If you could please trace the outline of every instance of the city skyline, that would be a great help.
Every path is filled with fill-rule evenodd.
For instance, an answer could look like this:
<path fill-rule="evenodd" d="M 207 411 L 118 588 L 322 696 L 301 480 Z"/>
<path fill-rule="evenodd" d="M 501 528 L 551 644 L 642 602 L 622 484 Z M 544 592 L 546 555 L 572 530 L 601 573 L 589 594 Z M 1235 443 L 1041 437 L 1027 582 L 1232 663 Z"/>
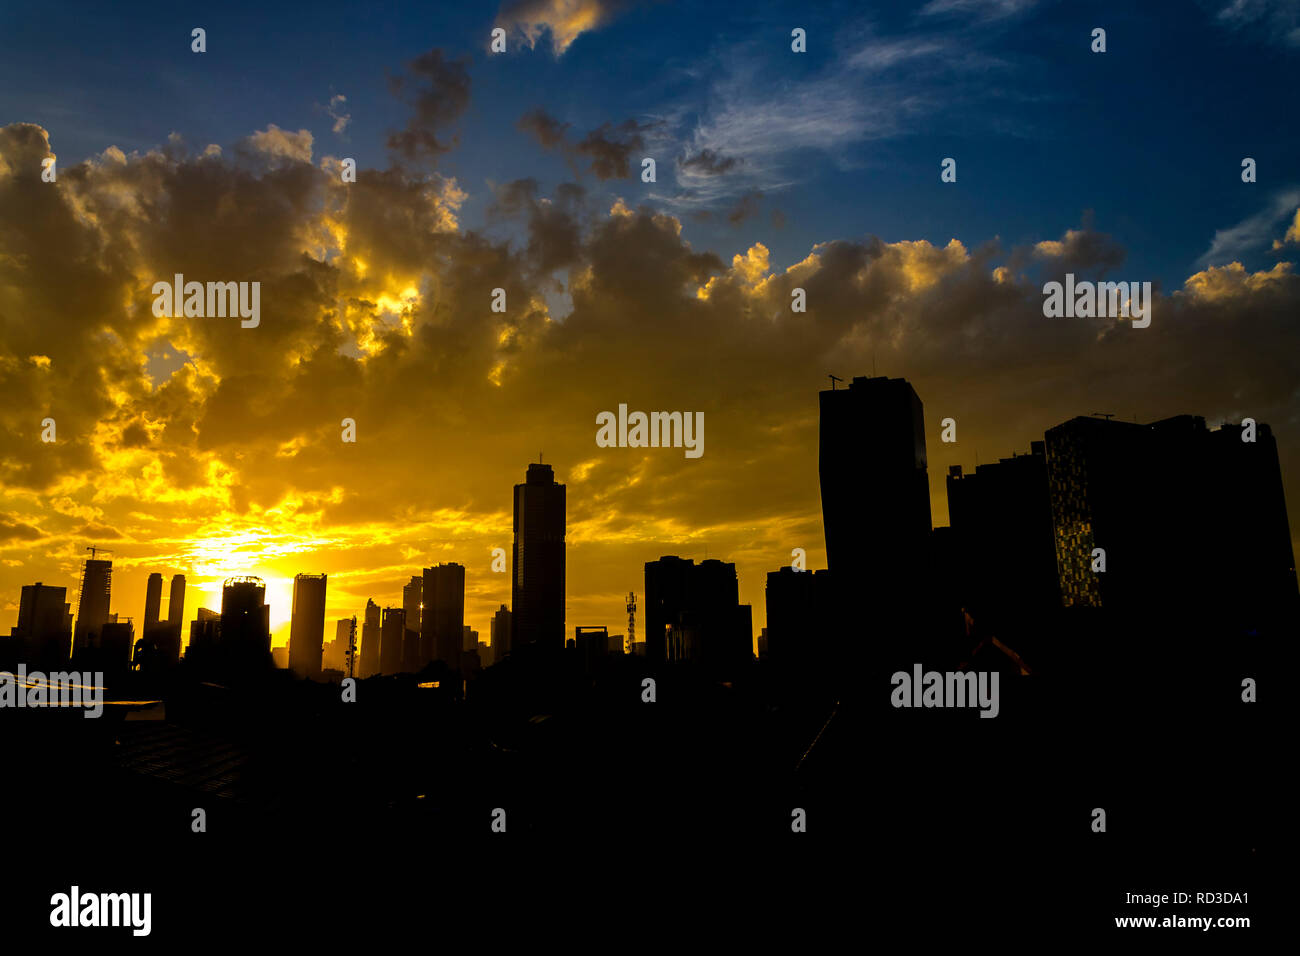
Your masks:
<path fill-rule="evenodd" d="M 821 517 L 831 538 L 841 542 L 843 572 L 853 579 L 876 582 L 867 588 L 881 593 L 869 602 L 882 623 L 888 619 L 886 595 L 900 605 L 898 614 L 910 614 L 902 605 L 922 597 L 922 591 L 910 591 L 924 575 L 923 565 L 933 547 L 930 536 L 931 530 L 951 528 L 948 522 L 939 525 L 931 505 L 916 498 L 915 482 L 926 472 L 925 419 L 922 400 L 907 380 L 882 377 L 857 376 L 843 385 L 820 391 L 819 441 L 822 488 L 846 475 L 853 479 L 840 491 L 832 491 Z M 486 626 L 473 627 L 464 612 L 471 578 L 463 564 L 448 562 L 423 569 L 423 576 L 409 576 L 407 584 L 398 588 L 398 600 L 374 600 L 392 595 L 368 594 L 366 604 L 376 612 L 373 644 L 364 628 L 357 627 L 358 677 L 376 673 L 414 673 L 430 660 L 439 659 L 460 670 L 461 631 L 494 635 L 489 647 L 497 661 L 501 650 L 496 641 L 496 619 L 501 609 L 514 616 L 514 606 L 505 602 L 494 608 Z M 1199 467 L 1209 464 L 1222 474 L 1220 479 L 1241 490 L 1257 504 L 1263 502 L 1253 478 L 1223 455 L 1237 455 L 1241 444 L 1240 425 L 1207 431 L 1203 418 L 1182 414 L 1163 421 L 1138 425 L 1116 421 L 1110 416 L 1078 416 L 1043 430 L 1047 440 L 1086 425 L 1086 433 L 1100 428 L 1104 434 L 1125 436 L 1103 458 L 1105 480 L 1115 485 L 1134 475 L 1153 475 L 1152 469 L 1173 474 L 1180 461 L 1186 461 L 1186 450 L 1169 443 L 1178 436 L 1201 435 L 1217 449 L 1214 459 L 1195 460 Z M 1006 517 L 991 502 L 987 489 L 980 498 L 972 497 L 1000 476 L 1005 484 L 1008 466 L 1019 470 L 1012 494 L 1002 490 L 1002 507 L 1015 509 L 1026 496 L 1041 494 L 1045 509 L 1049 501 L 1059 511 L 1054 492 L 1049 491 L 1048 472 L 1044 463 L 1045 440 L 1032 440 L 1028 451 L 978 465 L 964 475 L 962 465 L 949 466 L 944 481 L 950 495 L 955 487 L 963 490 L 962 533 L 969 536 L 975 527 L 983 528 L 982 537 L 964 542 L 964 546 L 980 551 L 980 540 L 987 538 L 993 551 L 1007 546 L 997 525 Z M 117 584 L 108 602 L 92 596 L 86 606 L 90 620 L 83 622 L 75 600 L 78 590 L 67 588 L 73 644 L 84 630 L 94 634 L 104 621 L 136 621 L 135 638 L 144 637 L 152 617 L 154 628 L 172 622 L 176 603 L 192 607 L 191 620 L 181 622 L 181 651 L 190 643 L 190 624 L 204 621 L 203 612 L 222 607 L 232 582 L 257 579 L 263 594 L 269 590 L 261 576 L 231 575 L 220 580 L 217 600 L 208 605 L 185 598 L 186 575 L 173 574 L 166 609 L 161 604 L 163 575 L 156 571 L 147 573 L 143 615 L 116 608 Z M 783 581 L 790 567 L 780 560 L 766 567 L 758 584 L 761 600 L 747 602 L 736 562 L 716 558 L 692 559 L 676 554 L 662 554 L 646 561 L 636 589 L 643 599 L 640 622 L 642 643 L 667 621 L 656 593 L 665 589 L 664 569 L 684 568 L 671 574 L 703 572 L 707 566 L 730 567 L 736 586 L 730 601 L 739 603 L 751 634 L 751 651 L 758 655 L 761 636 L 768 625 L 767 611 L 774 583 Z M 346 618 L 365 619 L 355 610 L 329 603 L 326 573 L 297 572 L 292 580 L 291 614 L 284 631 L 293 633 L 300 588 L 310 583 L 315 589 L 303 612 L 303 632 L 309 640 L 318 628 L 322 647 L 301 660 L 290 639 L 277 643 L 273 623 L 269 631 L 270 647 L 286 651 L 285 664 L 301 676 L 320 678 L 322 649 L 331 641 L 330 626 Z M 1028 550 L 1003 552 L 997 563 L 1010 566 L 1014 563 L 1040 583 L 1023 590 L 1018 606 L 1029 600 L 1039 607 L 1056 604 L 1081 572 L 1072 565 L 1079 560 L 1087 564 L 1087 555 L 1081 552 L 1067 567 L 1050 542 L 1044 552 L 1035 554 L 1023 527 L 1015 529 Z M 563 594 L 566 557 L 564 534 L 566 498 L 564 485 L 555 480 L 552 466 L 534 462 L 527 466 L 527 482 L 515 485 L 514 496 L 517 508 L 529 483 L 541 484 L 540 494 L 550 487 L 558 491 L 559 551 L 549 545 L 542 551 L 548 568 L 554 566 L 558 554 L 559 584 Z M 899 521 L 899 511 L 884 510 L 852 493 L 852 489 L 889 487 L 893 483 L 902 497 L 911 499 L 916 518 L 925 514 L 931 519 L 924 537 L 906 544 L 909 533 Z M 98 586 L 122 580 L 111 560 L 93 557 L 82 564 L 86 580 Z M 1260 573 L 1267 575 L 1269 567 L 1286 565 L 1285 538 L 1275 541 L 1280 551 L 1251 555 Z M 441 604 L 454 592 L 456 605 L 444 608 L 449 617 L 433 614 L 434 604 L 424 605 L 419 592 L 437 595 L 439 588 L 430 584 L 448 575 L 445 595 L 431 599 Z M 1278 462 L 1281 454 L 1268 423 L 1258 423 L 1259 440 L 1263 442 L 1265 461 Z M 1166 522 L 1170 529 L 1197 505 L 1195 496 L 1176 498 Z M 787 632 L 793 619 L 789 615 L 804 602 L 811 602 L 812 591 L 800 591 L 801 596 L 792 605 L 788 596 L 782 597 L 783 627 Z M 879 553 L 858 553 L 850 545 L 855 538 L 886 540 L 890 544 Z M 1120 515 L 1118 527 L 1127 537 L 1135 530 L 1134 519 L 1145 509 L 1138 502 Z M 647 645 L 649 656 L 671 660 L 685 656 L 666 648 L 653 637 Z M 984 571 L 979 587 L 991 594 L 1008 591 L 1007 583 L 994 584 L 995 578 Z M 1056 561 L 1060 585 L 1053 576 L 1048 588 L 1042 587 L 1043 560 Z M 885 538 L 862 523 L 884 519 L 892 530 Z M 1269 501 L 1267 518 L 1278 505 L 1285 524 L 1290 518 L 1284 495 L 1275 502 Z M 571 641 L 575 629 L 574 618 L 566 612 L 562 621 L 564 641 Z M 24 599 L 33 588 L 64 590 L 62 586 L 40 581 L 23 586 Z M 600 621 L 588 620 L 585 626 L 597 625 L 617 629 L 623 619 L 618 616 Z M 1047 532 L 1065 519 L 1046 510 L 1042 517 Z M 423 627 L 412 629 L 406 621 L 414 606 L 423 617 Z M 880 452 L 891 449 L 901 468 L 881 464 Z M 553 528 L 556 518 L 533 517 L 537 529 Z M 534 506 L 539 516 L 551 507 L 545 498 L 536 498 Z M 1196 546 L 1199 540 L 1194 530 L 1185 531 L 1188 550 Z M 516 600 L 519 587 L 513 567 L 508 573 Z M 890 566 L 898 580 L 880 587 Z M 268 598 L 266 609 L 269 623 L 275 620 L 274 606 Z M 829 599 L 829 585 L 819 586 L 820 601 Z M 1136 580 L 1132 575 L 1145 572 L 1131 568 L 1120 580 Z M 1056 472 L 1077 466 L 1058 460 Z M 1220 535 L 1203 543 L 1210 545 L 1227 543 Z M 1178 573 L 1162 570 L 1159 579 L 1173 579 Z M 1143 434 L 1155 447 L 1141 451 Z M 971 568 L 981 564 L 966 554 L 963 558 Z M 1294 578 L 1294 551 L 1290 555 L 1292 583 Z M 896 559 L 905 554 L 912 555 L 904 565 Z M 807 561 L 806 571 L 817 571 L 816 564 Z M 833 613 L 845 616 L 848 612 L 843 606 Z M 1082 603 L 1099 603 L 1099 595 Z M 811 555 L 826 549 L 807 548 Z M 682 585 L 674 584 L 669 590 L 681 591 Z M 1038 462 L 1038 471 L 1025 471 Z M 1279 491 L 1283 488 L 1281 476 L 1277 475 Z M 1079 603 L 1078 596 L 1063 603 Z M 680 627 L 682 619 L 676 618 L 671 620 Z M 805 587 L 813 588 L 811 575 Z M 436 635 L 441 631 L 447 632 L 441 640 Z M 489 567 L 484 573 L 498 575 Z M 832 613 L 824 607 L 818 614 Z M 870 430 L 862 431 L 863 424 L 869 424 Z M 982 508 L 970 503 L 981 500 Z M 1084 572 L 1084 580 L 1095 577 Z M 1168 459 L 1162 465 L 1160 455 Z M 94 555 L 100 552 L 87 548 Z"/>

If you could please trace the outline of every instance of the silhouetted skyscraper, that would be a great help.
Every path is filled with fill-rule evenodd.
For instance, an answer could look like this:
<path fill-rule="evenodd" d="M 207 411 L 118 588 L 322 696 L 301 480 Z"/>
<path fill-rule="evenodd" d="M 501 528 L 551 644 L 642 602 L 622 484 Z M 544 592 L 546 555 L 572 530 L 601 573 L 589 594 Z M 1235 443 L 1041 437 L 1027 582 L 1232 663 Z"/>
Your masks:
<path fill-rule="evenodd" d="M 297 676 L 312 679 L 320 678 L 325 619 L 327 580 L 326 574 L 310 574 L 300 573 L 295 576 L 292 603 L 289 667 Z"/>
<path fill-rule="evenodd" d="M 399 607 L 388 607 L 382 609 L 380 666 L 381 672 L 386 675 L 396 674 L 402 672 L 403 656 L 403 647 L 406 635 L 404 609 Z"/>
<path fill-rule="evenodd" d="M 18 642 L 16 662 L 27 661 L 38 667 L 47 668 L 61 666 L 69 659 L 72 639 L 72 615 L 66 597 L 66 588 L 49 586 L 39 583 L 22 586 L 17 623 L 12 629 L 10 636 Z"/>
<path fill-rule="evenodd" d="M 83 648 L 98 646 L 103 626 L 109 619 L 112 561 L 94 558 L 85 561 L 73 640 L 74 652 Z"/>
<path fill-rule="evenodd" d="M 368 599 L 362 627 L 360 658 L 357 676 L 367 677 L 380 673 L 382 624 L 381 619 L 381 609 L 372 599 Z"/>
<path fill-rule="evenodd" d="M 547 649 L 560 650 L 564 647 L 566 561 L 565 548 L 566 518 L 566 486 L 556 483 L 551 466 L 534 462 L 528 466 L 525 483 L 514 486 L 514 533 L 512 575 L 512 611 L 513 631 L 511 648 L 516 651 L 525 644 L 538 643 Z"/>
<path fill-rule="evenodd" d="M 767 574 L 765 592 L 767 626 L 764 630 L 766 637 L 766 658 L 785 674 L 821 669 L 824 662 L 817 657 L 828 652 L 833 660 L 842 661 L 842 635 L 837 633 L 833 612 L 832 595 L 829 589 L 829 572 L 801 570 L 788 566 Z M 760 644 L 760 657 L 765 649 Z"/>
<path fill-rule="evenodd" d="M 738 602 L 738 580 L 734 564 L 711 558 L 698 564 L 672 555 L 645 564 L 645 609 L 647 656 L 654 661 L 691 660 L 717 672 L 729 672 L 753 657 L 752 608 Z"/>
<path fill-rule="evenodd" d="M 223 667 L 236 674 L 250 673 L 268 669 L 272 666 L 269 615 L 270 608 L 265 601 L 265 585 L 261 578 L 250 576 L 237 576 L 225 580 L 223 584 L 220 637 L 220 644 Z"/>
<path fill-rule="evenodd" d="M 182 574 L 176 574 L 171 578 L 168 611 L 168 622 L 176 629 L 178 634 L 183 621 L 184 615 L 186 577 Z"/>
<path fill-rule="evenodd" d="M 899 560 L 914 560 L 922 556 L 931 527 L 923 406 L 912 386 L 904 379 L 854 377 L 849 387 L 820 391 L 819 469 L 828 566 L 837 577 L 843 570 L 853 576 L 897 566 Z"/>
<path fill-rule="evenodd" d="M 405 612 L 405 628 L 408 636 L 404 643 L 403 657 L 405 670 L 414 674 L 429 662 L 422 652 L 421 633 L 421 608 L 423 592 L 423 576 L 411 576 L 407 585 L 403 586 L 403 608 Z M 414 647 L 408 650 L 405 643 L 411 643 Z"/>
<path fill-rule="evenodd" d="M 457 563 L 447 563 L 423 569 L 422 644 L 432 650 L 432 659 L 443 661 L 454 671 L 459 670 L 464 624 L 465 568 Z"/>
<path fill-rule="evenodd" d="M 949 523 L 954 537 L 958 598 L 984 635 L 992 635 L 1017 648 L 1023 648 L 1021 637 L 1037 638 L 1052 626 L 1045 618 L 1061 606 L 1051 500 L 1048 487 L 1045 443 L 1034 441 L 1030 453 L 976 466 L 975 472 L 963 474 L 961 465 L 951 466 L 946 480 Z"/>
<path fill-rule="evenodd" d="M 146 634 L 159 623 L 161 603 L 163 577 L 161 573 L 154 572 L 150 574 L 147 580 L 146 598 L 143 625 L 143 630 Z"/>
<path fill-rule="evenodd" d="M 1278 623 L 1286 608 L 1294 606 L 1296 591 L 1295 565 L 1275 441 L 1268 425 L 1257 425 L 1255 442 L 1243 441 L 1243 427 L 1231 424 L 1211 433 L 1200 416 L 1182 415 L 1145 425 L 1081 416 L 1046 431 L 1046 453 L 1060 590 L 1065 607 L 1091 607 L 1148 621 L 1161 621 L 1166 629 L 1178 618 L 1188 627 L 1202 627 L 1217 615 L 1239 633 Z M 1097 570 L 1099 552 L 1104 551 L 1105 571 Z M 1249 503 L 1244 513 L 1233 507 Z"/>
<path fill-rule="evenodd" d="M 510 652 L 511 630 L 511 613 L 505 604 L 502 604 L 491 620 L 490 635 L 492 647 L 492 659 L 493 663 L 502 661 Z"/>

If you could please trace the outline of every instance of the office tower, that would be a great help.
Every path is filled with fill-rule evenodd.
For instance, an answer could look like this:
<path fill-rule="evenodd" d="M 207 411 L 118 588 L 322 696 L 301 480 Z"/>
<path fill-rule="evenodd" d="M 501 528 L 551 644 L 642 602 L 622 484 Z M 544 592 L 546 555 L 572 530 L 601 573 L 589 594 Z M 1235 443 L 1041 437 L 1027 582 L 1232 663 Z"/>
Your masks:
<path fill-rule="evenodd" d="M 462 652 L 475 649 L 477 648 L 479 634 L 468 625 L 463 625 L 462 630 L 463 637 L 462 644 Z"/>
<path fill-rule="evenodd" d="M 357 676 L 368 677 L 380 673 L 382 624 L 380 608 L 372 599 L 368 599 L 363 621 L 361 640 L 360 657 Z"/>
<path fill-rule="evenodd" d="M 186 581 L 184 574 L 172 575 L 169 591 L 168 616 L 167 620 L 168 630 L 166 640 L 159 642 L 160 650 L 164 651 L 164 659 L 169 664 L 176 663 L 181 653 Z"/>
<path fill-rule="evenodd" d="M 189 640 L 185 650 L 185 658 L 192 663 L 201 657 L 209 657 L 214 654 L 220 639 L 220 613 L 200 607 L 197 612 L 195 621 L 191 622 Z"/>
<path fill-rule="evenodd" d="M 1060 593 L 1065 607 L 1093 607 L 1169 630 L 1173 626 L 1244 634 L 1279 628 L 1296 599 L 1295 566 L 1275 441 L 1268 425 L 1256 425 L 1254 442 L 1243 441 L 1243 426 L 1229 424 L 1211 433 L 1200 416 L 1183 415 L 1145 425 L 1080 416 L 1046 431 L 1045 441 Z M 1104 553 L 1105 571 L 1096 570 L 1100 550 Z"/>
<path fill-rule="evenodd" d="M 83 648 L 99 646 L 102 627 L 109 619 L 112 561 L 92 558 L 84 562 L 77 616 L 73 640 L 74 652 Z"/>
<path fill-rule="evenodd" d="M 299 677 L 316 679 L 320 676 L 322 660 L 322 646 L 325 622 L 327 575 L 298 573 L 294 580 L 291 615 L 291 631 L 289 649 L 289 668 Z"/>
<path fill-rule="evenodd" d="M 420 637 L 421 631 L 421 608 L 423 592 L 423 576 L 411 576 L 407 585 L 403 587 L 403 607 L 405 611 L 405 626 L 408 636 L 404 644 L 404 661 L 411 652 L 406 650 L 405 643 L 411 643 L 415 646 L 411 663 L 415 666 L 405 666 L 404 669 L 412 673 L 419 671 L 429 662 L 429 657 L 424 656 Z"/>
<path fill-rule="evenodd" d="M 223 669 L 232 674 L 246 674 L 265 670 L 272 666 L 269 608 L 265 601 L 265 585 L 261 578 L 250 576 L 236 576 L 223 581 L 220 636 L 220 644 Z"/>
<path fill-rule="evenodd" d="M 485 667 L 490 666 L 495 662 L 491 648 L 487 642 L 479 641 L 476 648 L 479 655 L 481 666 Z"/>
<path fill-rule="evenodd" d="M 289 645 L 274 646 L 271 650 L 273 668 L 284 670 L 290 668 L 290 649 Z"/>
<path fill-rule="evenodd" d="M 512 650 L 517 651 L 526 644 L 538 644 L 545 649 L 558 650 L 564 647 L 565 597 L 565 579 L 566 486 L 556 483 L 551 466 L 535 463 L 528 466 L 525 483 L 514 486 L 514 531 L 512 575 Z"/>
<path fill-rule="evenodd" d="M 757 643 L 758 645 L 758 660 L 767 660 L 769 655 L 768 649 L 769 645 L 768 631 L 768 627 L 763 627 L 760 632 Z"/>
<path fill-rule="evenodd" d="M 1052 626 L 1047 618 L 1060 606 L 1056 548 L 1044 441 L 1034 441 L 1030 452 L 978 465 L 973 473 L 963 474 L 962 465 L 951 466 L 946 481 L 949 521 L 952 535 L 957 595 L 960 603 L 983 635 L 995 636 L 1013 647 L 1022 648 L 1021 638 L 1033 639 Z"/>
<path fill-rule="evenodd" d="M 324 657 L 323 643 L 325 628 L 325 610 L 327 591 L 327 575 L 300 573 L 295 576 L 292 596 L 288 666 L 297 676 L 314 679 L 319 677 L 323 667 Z"/>
<path fill-rule="evenodd" d="M 459 670 L 461 651 L 464 635 L 464 610 L 465 568 L 455 562 L 424 569 L 423 576 L 422 644 L 432 650 L 432 659 L 442 661 L 453 671 Z"/>
<path fill-rule="evenodd" d="M 18 642 L 18 660 L 31 662 L 35 667 L 48 668 L 62 666 L 69 658 L 71 652 L 72 630 L 72 617 L 69 604 L 66 600 L 66 588 L 37 584 L 22 586 L 17 623 L 11 630 L 10 636 Z"/>
<path fill-rule="evenodd" d="M 179 629 L 183 621 L 184 611 L 186 579 L 183 574 L 176 574 L 171 578 L 168 611 L 168 621 L 175 628 Z"/>
<path fill-rule="evenodd" d="M 336 619 L 335 635 L 333 639 L 326 644 L 323 655 L 322 670 L 335 670 L 347 675 L 347 654 L 353 626 L 355 625 L 355 618 Z"/>
<path fill-rule="evenodd" d="M 99 640 L 97 660 L 99 665 L 112 669 L 125 669 L 130 666 L 135 644 L 135 631 L 133 623 L 129 620 L 119 622 L 114 616 L 102 625 Z"/>
<path fill-rule="evenodd" d="M 403 645 L 405 638 L 405 610 L 400 607 L 387 607 L 382 609 L 380 665 L 381 672 L 386 676 L 402 672 Z"/>
<path fill-rule="evenodd" d="M 576 626 L 574 640 L 579 659 L 582 663 L 584 672 L 590 674 L 598 664 L 599 660 L 608 655 L 610 651 L 610 637 L 606 626 Z"/>
<path fill-rule="evenodd" d="M 150 573 L 147 580 L 146 599 L 143 623 L 143 630 L 146 634 L 159 623 L 163 581 L 161 573 Z"/>
<path fill-rule="evenodd" d="M 855 377 L 848 387 L 820 391 L 819 471 L 828 565 L 841 603 L 842 627 L 861 633 L 864 623 L 882 631 L 900 627 L 915 611 L 931 527 L 931 521 L 922 402 L 905 379 Z"/>
<path fill-rule="evenodd" d="M 645 606 L 647 656 L 656 662 L 690 660 L 716 671 L 732 671 L 753 657 L 752 608 L 738 602 L 738 581 L 734 564 L 711 559 L 698 564 L 672 555 L 645 564 Z"/>
<path fill-rule="evenodd" d="M 493 662 L 501 662 L 511 651 L 511 612 L 503 603 L 491 619 L 490 634 L 493 652 Z"/>
<path fill-rule="evenodd" d="M 782 671 L 805 670 L 814 664 L 816 655 L 828 653 L 833 660 L 843 652 L 841 636 L 835 631 L 834 605 L 827 571 L 798 570 L 788 566 L 767 574 L 765 592 L 767 624 L 760 639 L 760 657 L 764 656 Z"/>

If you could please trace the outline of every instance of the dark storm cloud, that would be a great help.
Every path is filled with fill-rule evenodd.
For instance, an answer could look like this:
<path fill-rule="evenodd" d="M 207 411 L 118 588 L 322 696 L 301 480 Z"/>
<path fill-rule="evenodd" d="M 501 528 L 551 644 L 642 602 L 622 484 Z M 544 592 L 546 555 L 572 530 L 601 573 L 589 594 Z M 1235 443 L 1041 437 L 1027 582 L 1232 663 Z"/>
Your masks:
<path fill-rule="evenodd" d="M 664 125 L 657 121 L 643 123 L 630 118 L 616 125 L 607 121 L 575 142 L 567 138 L 568 123 L 562 123 L 539 108 L 524 114 L 516 124 L 517 128 L 533 136 L 543 148 L 561 150 L 575 167 L 586 166 L 586 171 L 602 180 L 625 179 L 632 175 L 632 159 L 645 151 L 645 134 Z"/>
<path fill-rule="evenodd" d="M 445 58 L 442 50 L 435 48 L 422 54 L 408 64 L 409 75 L 398 74 L 390 78 L 390 91 L 412 107 L 413 113 L 404 129 L 390 134 L 387 146 L 409 160 L 433 159 L 451 149 L 454 144 L 442 139 L 442 129 L 460 117 L 468 105 L 470 97 L 470 79 L 467 68 L 469 60 L 451 61 Z"/>

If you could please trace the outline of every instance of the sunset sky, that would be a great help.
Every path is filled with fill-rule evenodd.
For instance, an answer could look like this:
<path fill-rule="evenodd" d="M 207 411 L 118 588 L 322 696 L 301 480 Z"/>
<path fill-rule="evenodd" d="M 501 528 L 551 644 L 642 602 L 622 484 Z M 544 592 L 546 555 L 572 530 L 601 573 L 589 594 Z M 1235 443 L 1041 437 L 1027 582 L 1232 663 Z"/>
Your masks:
<path fill-rule="evenodd" d="M 67 585 L 71 601 L 87 545 L 113 550 L 113 611 L 142 620 L 147 573 L 188 575 L 186 621 L 218 602 L 223 577 L 252 573 L 267 579 L 275 645 L 286 642 L 293 573 L 328 573 L 328 621 L 401 601 L 401 585 L 433 562 L 466 565 L 467 621 L 486 641 L 492 610 L 510 600 L 509 575 L 491 573 L 491 548 L 510 549 L 512 487 L 541 452 L 568 488 L 568 634 L 579 624 L 625 631 L 624 594 L 643 591 L 643 563 L 665 554 L 735 561 L 757 632 L 764 622 L 763 577 L 804 547 L 811 567 L 825 567 L 817 473 L 817 394 L 831 374 L 907 377 L 924 401 L 934 522 L 946 525 L 946 469 L 1011 455 L 1073 415 L 1103 412 L 1144 422 L 1182 413 L 1271 424 L 1278 440 L 1294 540 L 1300 511 L 1300 147 L 1293 118 L 1300 35 L 1296 5 L 1262 0 L 1187 3 L 1173 18 L 1121 4 L 946 0 L 904 6 L 525 0 L 500 4 L 314 5 L 310 18 L 265 4 L 7 5 L 0 13 L 0 630 L 14 624 L 22 584 Z M 1043 317 L 1042 284 L 1065 275 L 1154 283 L 1152 324 Z M 155 317 L 151 287 L 178 272 L 188 280 L 261 282 L 261 320 Z M 704 451 L 596 447 L 597 414 L 628 409 L 705 412 Z M 508 30 L 508 52 L 488 52 L 493 27 Z M 941 418 L 956 418 L 958 442 L 940 443 Z M 1090 52 L 1092 28 L 1107 29 L 1107 53 Z M 207 53 L 191 53 L 191 28 L 205 28 Z M 944 157 L 957 159 L 957 182 L 939 181 Z M 1257 160 L 1258 182 L 1242 183 L 1242 158 Z M 807 30 L 807 53 L 790 51 L 794 27 Z M 656 159 L 657 182 L 641 181 L 642 157 Z M 46 157 L 57 156 L 57 183 L 41 182 Z M 356 159 L 357 182 L 341 182 L 342 159 Z M 357 443 L 341 442 L 342 419 L 356 420 Z M 807 312 L 790 311 L 793 288 L 806 290 Z M 492 289 L 506 289 L 507 312 L 491 311 Z M 44 418 L 56 419 L 57 442 L 40 441 Z M 1249 516 L 1250 502 L 1205 502 Z"/>

